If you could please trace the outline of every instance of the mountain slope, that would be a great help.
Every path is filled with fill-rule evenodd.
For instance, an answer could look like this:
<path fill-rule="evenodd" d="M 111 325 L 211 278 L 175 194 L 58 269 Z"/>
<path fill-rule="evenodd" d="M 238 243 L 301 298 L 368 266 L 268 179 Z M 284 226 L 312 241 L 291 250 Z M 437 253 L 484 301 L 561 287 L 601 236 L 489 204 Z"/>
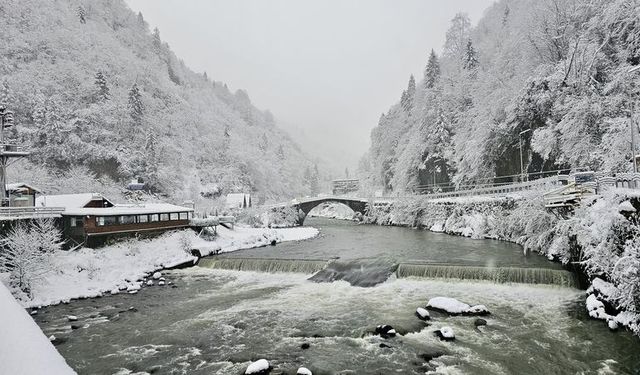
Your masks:
<path fill-rule="evenodd" d="M 379 124 L 372 132 L 372 147 L 362 163 L 363 173 L 372 183 L 390 190 L 402 191 L 433 184 L 480 184 L 496 180 L 497 176 L 512 176 L 498 180 L 502 182 L 515 179 L 520 172 L 519 140 L 522 136 L 524 168 L 530 173 L 564 168 L 583 167 L 614 173 L 630 170 L 629 117 L 631 103 L 638 100 L 640 74 L 630 75 L 627 70 L 640 64 L 640 2 L 633 0 L 560 1 L 554 0 L 501 0 L 490 7 L 476 27 L 472 27 L 467 17 L 462 14 L 452 20 L 441 56 L 431 55 L 421 81 L 411 80 L 398 103 L 381 116 Z"/>
<path fill-rule="evenodd" d="M 6 0 L 0 4 L 0 51 L 0 100 L 16 113 L 17 127 L 9 135 L 30 146 L 34 153 L 29 159 L 32 165 L 46 166 L 49 171 L 65 172 L 79 167 L 122 184 L 135 176 L 143 177 L 156 191 L 178 199 L 192 199 L 202 193 L 213 197 L 236 190 L 252 191 L 265 200 L 305 193 L 302 174 L 312 164 L 289 137 L 277 127 L 271 113 L 255 109 L 245 91 L 230 92 L 225 85 L 188 69 L 173 53 L 157 31 L 150 32 L 142 15 L 133 13 L 122 1 L 71 1 Z"/>

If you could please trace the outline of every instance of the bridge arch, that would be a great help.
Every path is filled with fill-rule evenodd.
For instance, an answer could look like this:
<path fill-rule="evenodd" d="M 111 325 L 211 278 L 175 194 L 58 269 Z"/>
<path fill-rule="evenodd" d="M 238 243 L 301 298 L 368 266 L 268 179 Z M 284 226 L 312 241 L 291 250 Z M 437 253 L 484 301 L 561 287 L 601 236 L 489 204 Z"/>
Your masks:
<path fill-rule="evenodd" d="M 321 197 L 323 198 L 310 199 L 291 205 L 299 211 L 298 224 L 302 226 L 307 216 L 312 209 L 324 203 L 338 203 L 346 206 L 355 212 L 364 215 L 366 210 L 367 202 L 366 200 L 355 198 L 331 197 Z"/>

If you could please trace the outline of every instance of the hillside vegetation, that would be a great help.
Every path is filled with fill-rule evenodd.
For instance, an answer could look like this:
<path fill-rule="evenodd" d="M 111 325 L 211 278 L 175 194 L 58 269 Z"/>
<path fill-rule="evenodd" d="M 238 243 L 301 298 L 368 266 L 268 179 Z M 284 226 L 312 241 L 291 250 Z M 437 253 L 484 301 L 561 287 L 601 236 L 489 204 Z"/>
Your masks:
<path fill-rule="evenodd" d="M 500 0 L 487 10 L 477 26 L 472 27 L 466 15 L 460 14 L 453 19 L 440 56 L 432 50 L 421 79 L 417 80 L 412 76 L 398 103 L 382 114 L 378 125 L 371 134 L 372 146 L 361 162 L 361 171 L 372 185 L 395 191 L 411 190 L 420 185 L 450 183 L 461 185 L 490 182 L 497 176 L 520 174 L 519 139 L 521 132 L 531 130 L 522 135 L 525 168 L 529 173 L 562 168 L 583 167 L 610 172 L 631 171 L 631 157 L 629 117 L 632 101 L 638 101 L 640 72 L 629 73 L 629 69 L 640 64 L 640 2 L 636 0 Z"/>
<path fill-rule="evenodd" d="M 93 186 L 117 191 L 133 177 L 142 177 L 154 191 L 175 199 L 214 198 L 232 191 L 252 191 L 263 201 L 309 192 L 310 171 L 315 167 L 284 132 L 277 128 L 272 113 L 255 109 L 245 91 L 230 92 L 226 84 L 212 79 L 216 72 L 196 73 L 185 66 L 162 40 L 159 30 L 151 31 L 142 14 L 135 14 L 120 0 L 59 0 L 53 1 L 7 0 L 0 3 L 0 97 L 0 101 L 16 113 L 17 126 L 9 131 L 9 137 L 29 147 L 34 154 L 27 161 L 10 167 L 13 177 L 30 182 L 41 182 L 57 193 L 63 185 L 67 192 L 86 187 L 85 182 L 97 181 Z"/>

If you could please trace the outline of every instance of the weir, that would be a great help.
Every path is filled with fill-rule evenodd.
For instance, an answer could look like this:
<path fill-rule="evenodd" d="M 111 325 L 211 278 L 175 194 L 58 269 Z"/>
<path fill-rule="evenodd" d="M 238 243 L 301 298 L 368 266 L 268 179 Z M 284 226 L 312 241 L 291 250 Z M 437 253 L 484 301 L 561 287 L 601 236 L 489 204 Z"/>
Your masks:
<path fill-rule="evenodd" d="M 500 283 L 546 284 L 577 288 L 579 285 L 576 275 L 569 271 L 539 268 L 513 267 L 487 267 L 447 265 L 421 264 L 417 263 L 401 263 L 396 272 L 398 278 L 414 277 L 425 278 L 459 279 L 462 280 L 483 280 Z"/>
<path fill-rule="evenodd" d="M 307 260 L 302 259 L 254 258 L 214 258 L 202 258 L 198 265 L 204 268 L 275 273 L 300 273 L 313 275 L 308 279 L 315 282 L 331 282 L 339 280 L 344 280 L 355 286 L 368 287 L 374 286 L 384 282 L 394 273 L 399 278 L 451 279 L 485 281 L 501 283 L 544 284 L 566 287 L 579 288 L 577 276 L 570 271 L 553 269 L 517 267 L 487 267 L 414 263 L 396 263 L 387 259 L 324 260 L 316 259 Z"/>
<path fill-rule="evenodd" d="M 205 268 L 220 269 L 240 271 L 250 271 L 274 273 L 298 273 L 313 274 L 323 269 L 327 264 L 327 260 L 282 259 L 258 258 L 204 258 L 199 261 L 198 265 Z"/>

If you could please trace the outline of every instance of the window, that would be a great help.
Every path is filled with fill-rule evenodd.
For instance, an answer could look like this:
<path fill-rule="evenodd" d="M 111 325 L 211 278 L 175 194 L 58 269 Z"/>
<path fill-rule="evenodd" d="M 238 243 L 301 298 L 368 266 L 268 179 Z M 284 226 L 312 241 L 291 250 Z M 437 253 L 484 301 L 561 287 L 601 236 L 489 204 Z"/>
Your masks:
<path fill-rule="evenodd" d="M 119 219 L 120 224 L 134 224 L 135 222 L 136 216 L 132 215 L 122 215 L 124 216 L 120 216 Z"/>
<path fill-rule="evenodd" d="M 83 226 L 83 218 L 81 217 L 71 217 L 70 220 L 70 226 L 73 227 Z"/>
<path fill-rule="evenodd" d="M 169 214 L 167 213 L 162 213 L 164 214 L 160 214 L 160 221 L 168 221 L 169 219 Z"/>
<path fill-rule="evenodd" d="M 150 220 L 151 222 L 155 222 L 159 221 L 159 217 L 158 214 L 151 214 L 150 216 L 149 214 Z"/>
<path fill-rule="evenodd" d="M 146 215 L 138 215 L 138 223 L 147 223 L 148 221 L 148 216 Z"/>
<path fill-rule="evenodd" d="M 179 218 L 179 214 L 177 213 L 171 213 L 170 216 L 170 220 L 173 221 L 178 220 Z"/>
<path fill-rule="evenodd" d="M 97 226 L 113 225 L 117 224 L 117 217 L 113 216 L 106 216 L 102 217 L 96 217 L 96 222 Z"/>
<path fill-rule="evenodd" d="M 179 219 L 182 220 L 188 220 L 188 213 L 186 212 L 182 212 L 180 213 L 179 214 Z"/>

